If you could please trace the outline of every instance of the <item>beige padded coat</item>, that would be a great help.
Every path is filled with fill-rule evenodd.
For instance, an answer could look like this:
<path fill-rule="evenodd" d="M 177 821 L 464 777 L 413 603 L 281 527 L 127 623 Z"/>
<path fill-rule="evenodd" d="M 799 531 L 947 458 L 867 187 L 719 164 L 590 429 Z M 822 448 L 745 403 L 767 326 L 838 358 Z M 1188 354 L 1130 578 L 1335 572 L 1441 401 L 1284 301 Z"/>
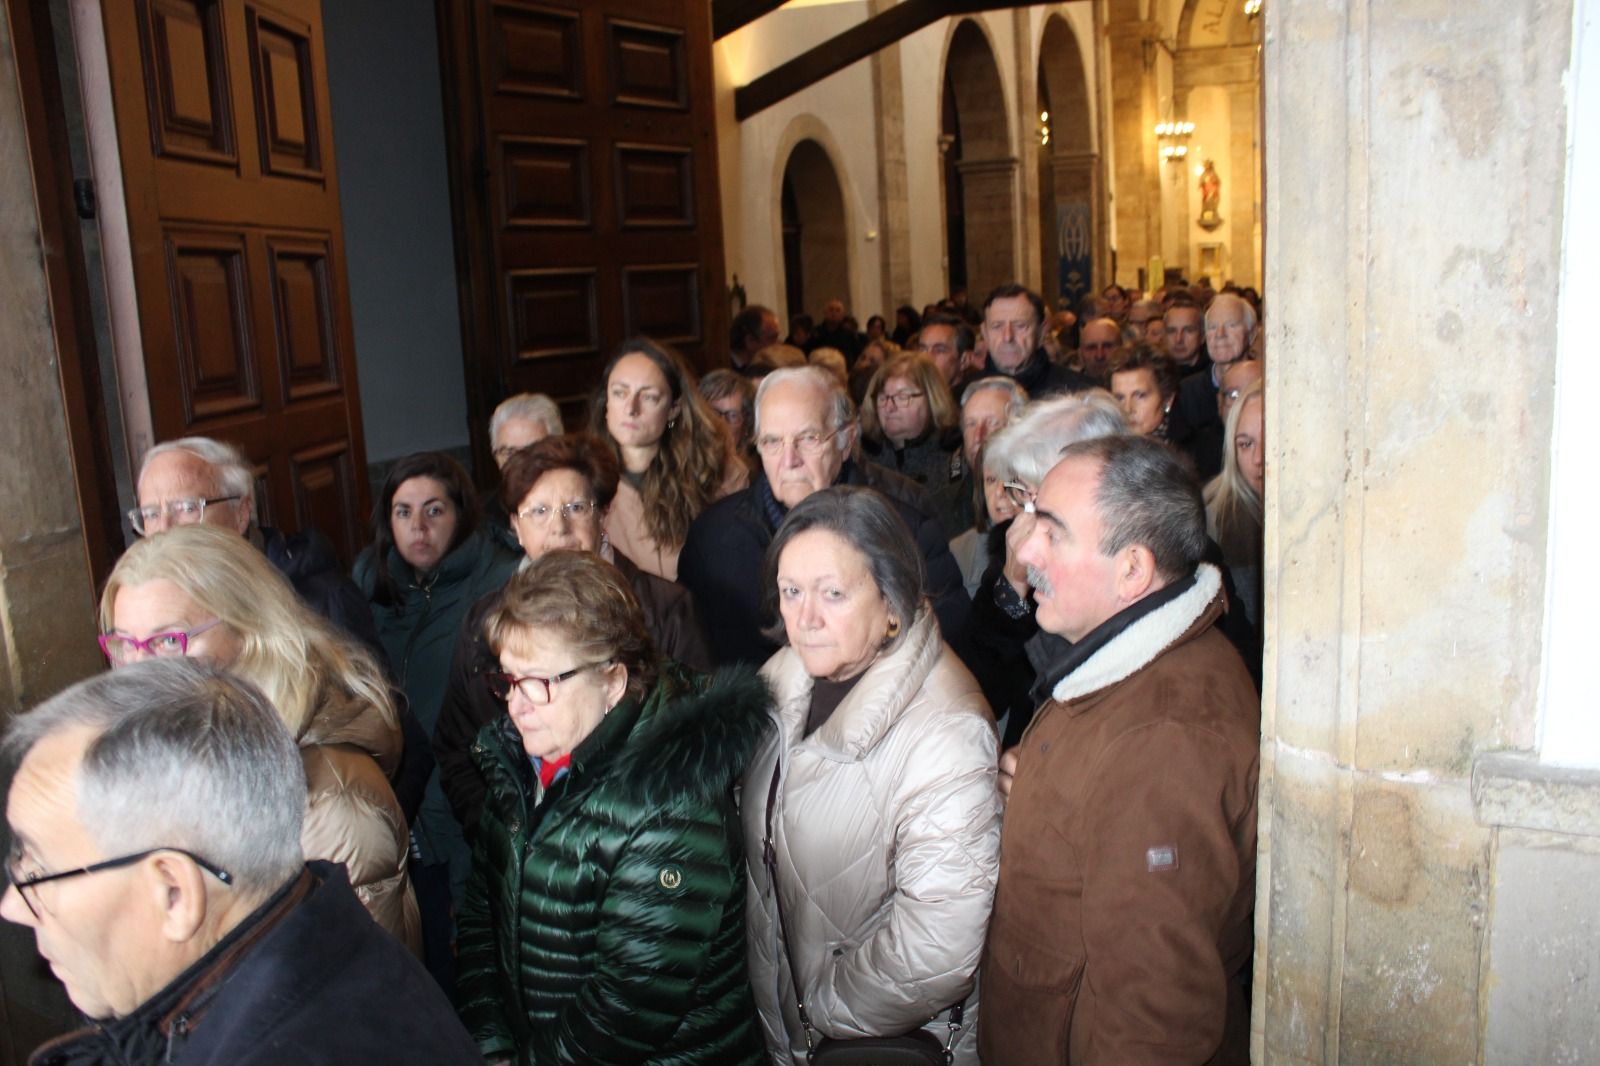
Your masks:
<path fill-rule="evenodd" d="M 996 786 L 997 742 L 992 716 L 976 681 L 942 640 L 933 615 L 924 607 L 901 641 L 875 661 L 826 722 L 810 737 L 802 738 L 813 683 L 793 649 L 785 646 L 762 670 L 775 693 L 778 728 L 753 758 L 743 782 L 742 813 L 751 876 L 748 909 L 750 974 L 769 1049 L 777 1062 L 805 1063 L 805 1046 L 762 853 L 768 793 L 780 747 L 783 765 L 773 819 L 780 891 L 808 1015 L 822 1036 L 897 1035 L 923 1024 L 944 1042 L 946 1009 L 966 996 L 966 1028 L 956 1044 L 956 1063 L 976 1064 L 977 996 L 974 983 L 995 889 L 1002 809 Z"/>
<path fill-rule="evenodd" d="M 420 957 L 421 953 L 420 918 L 407 870 L 409 834 L 404 815 L 387 777 L 398 765 L 404 748 L 400 725 L 386 721 L 373 705 L 344 693 L 325 692 L 318 708 L 297 737 L 308 786 L 307 808 L 302 833 L 304 857 L 345 864 L 352 887 L 375 920 Z"/>

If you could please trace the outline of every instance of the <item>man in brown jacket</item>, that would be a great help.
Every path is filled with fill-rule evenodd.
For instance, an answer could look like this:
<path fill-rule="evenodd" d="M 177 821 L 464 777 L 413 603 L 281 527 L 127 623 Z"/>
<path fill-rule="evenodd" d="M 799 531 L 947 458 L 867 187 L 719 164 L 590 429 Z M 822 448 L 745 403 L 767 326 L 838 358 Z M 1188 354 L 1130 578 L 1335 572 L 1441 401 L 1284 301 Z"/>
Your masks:
<path fill-rule="evenodd" d="M 1020 559 L 1028 565 L 1040 627 L 1070 640 L 1071 648 L 1039 678 L 1046 700 L 1019 744 L 1003 827 L 998 890 L 982 969 L 981 1058 L 1006 1065 L 1246 1062 L 1248 1027 L 1245 978 L 1251 953 L 1260 703 L 1244 664 L 1213 624 L 1226 607 L 1217 570 L 1199 562 L 1206 543 L 1199 487 L 1168 447 L 1144 438 L 1119 435 L 1071 445 L 1042 484 Z"/>

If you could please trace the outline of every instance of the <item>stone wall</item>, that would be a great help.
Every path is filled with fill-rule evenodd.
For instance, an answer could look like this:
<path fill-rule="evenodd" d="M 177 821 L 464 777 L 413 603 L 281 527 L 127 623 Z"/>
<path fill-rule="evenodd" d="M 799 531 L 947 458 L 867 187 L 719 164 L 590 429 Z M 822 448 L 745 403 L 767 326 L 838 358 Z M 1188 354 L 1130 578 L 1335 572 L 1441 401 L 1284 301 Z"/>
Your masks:
<path fill-rule="evenodd" d="M 0 456 L 0 614 L 0 724 L 72 682 L 103 667 L 95 644 L 94 595 L 76 498 L 35 201 L 9 22 L 0 8 Z M 30 930 L 0 922 L 0 1062 L 22 1062 L 32 1048 L 64 1027 L 70 1014 L 62 990 L 37 959 Z"/>
<path fill-rule="evenodd" d="M 1537 742 L 1556 317 L 1564 179 L 1563 141 L 1572 5 L 1535 0 L 1275 0 L 1267 5 L 1265 115 L 1269 388 L 1268 603 L 1254 1041 L 1257 1062 L 1593 1062 L 1595 924 L 1578 888 L 1594 875 L 1597 819 L 1540 824 L 1553 802 L 1536 782 L 1516 818 L 1480 799 L 1510 789 L 1493 753 L 1532 750 Z"/>

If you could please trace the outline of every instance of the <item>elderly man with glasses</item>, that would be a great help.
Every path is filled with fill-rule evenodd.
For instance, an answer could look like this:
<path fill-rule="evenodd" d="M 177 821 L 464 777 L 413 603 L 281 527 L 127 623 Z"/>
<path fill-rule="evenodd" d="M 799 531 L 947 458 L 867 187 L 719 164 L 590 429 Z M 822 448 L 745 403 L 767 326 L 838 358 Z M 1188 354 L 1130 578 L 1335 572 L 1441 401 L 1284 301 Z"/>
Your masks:
<path fill-rule="evenodd" d="M 81 682 L 11 723 L 0 749 L 11 780 L 6 811 L 11 845 L 0 917 L 34 929 L 38 950 L 93 1026 L 42 1047 L 31 1060 L 38 1066 L 96 1063 L 258 1064 L 379 1062 L 424 1065 L 482 1062 L 447 1001 L 407 950 L 372 921 L 338 865 L 304 860 L 299 846 L 306 791 L 300 754 L 280 718 L 255 688 L 192 660 L 180 658 L 144 662 Z"/>
<path fill-rule="evenodd" d="M 766 549 L 790 509 L 813 493 L 836 484 L 864 485 L 885 494 L 914 535 L 927 567 L 927 592 L 946 638 L 958 652 L 970 604 L 941 526 L 916 483 L 858 456 L 858 422 L 849 396 L 833 376 L 814 366 L 778 369 L 763 379 L 755 400 L 755 444 L 763 467 L 750 486 L 707 508 L 691 525 L 679 563 L 679 580 L 691 590 L 716 662 L 762 664 L 779 648 L 762 631 L 777 620 L 763 615 L 760 576 Z"/>

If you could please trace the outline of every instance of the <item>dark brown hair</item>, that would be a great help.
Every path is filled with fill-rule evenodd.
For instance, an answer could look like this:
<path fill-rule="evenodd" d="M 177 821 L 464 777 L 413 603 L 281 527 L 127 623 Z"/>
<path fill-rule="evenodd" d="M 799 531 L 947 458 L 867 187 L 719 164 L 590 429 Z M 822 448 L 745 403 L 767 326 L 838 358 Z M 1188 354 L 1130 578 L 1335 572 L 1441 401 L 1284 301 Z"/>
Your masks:
<path fill-rule="evenodd" d="M 1140 344 L 1120 349 L 1110 362 L 1107 372 L 1107 381 L 1111 380 L 1117 373 L 1141 370 L 1149 370 L 1162 398 L 1171 399 L 1176 395 L 1180 382 L 1180 375 L 1175 365 L 1169 357 L 1147 344 Z"/>
<path fill-rule="evenodd" d="M 446 554 L 456 549 L 475 531 L 481 516 L 478 498 L 467 471 L 453 458 L 441 452 L 422 452 L 399 459 L 389 470 L 374 507 L 371 520 L 374 560 L 374 602 L 386 606 L 394 603 L 398 593 L 388 566 L 390 552 L 395 546 L 391 518 L 393 499 L 397 491 L 406 481 L 419 477 L 432 478 L 442 484 L 457 510 L 457 523 Z"/>
<path fill-rule="evenodd" d="M 521 503 L 545 474 L 558 470 L 571 470 L 588 482 L 597 507 L 602 511 L 609 507 L 615 495 L 620 475 L 618 464 L 610 449 L 601 441 L 586 432 L 549 437 L 518 450 L 507 463 L 503 471 L 500 498 L 508 515 L 514 517 Z"/>

